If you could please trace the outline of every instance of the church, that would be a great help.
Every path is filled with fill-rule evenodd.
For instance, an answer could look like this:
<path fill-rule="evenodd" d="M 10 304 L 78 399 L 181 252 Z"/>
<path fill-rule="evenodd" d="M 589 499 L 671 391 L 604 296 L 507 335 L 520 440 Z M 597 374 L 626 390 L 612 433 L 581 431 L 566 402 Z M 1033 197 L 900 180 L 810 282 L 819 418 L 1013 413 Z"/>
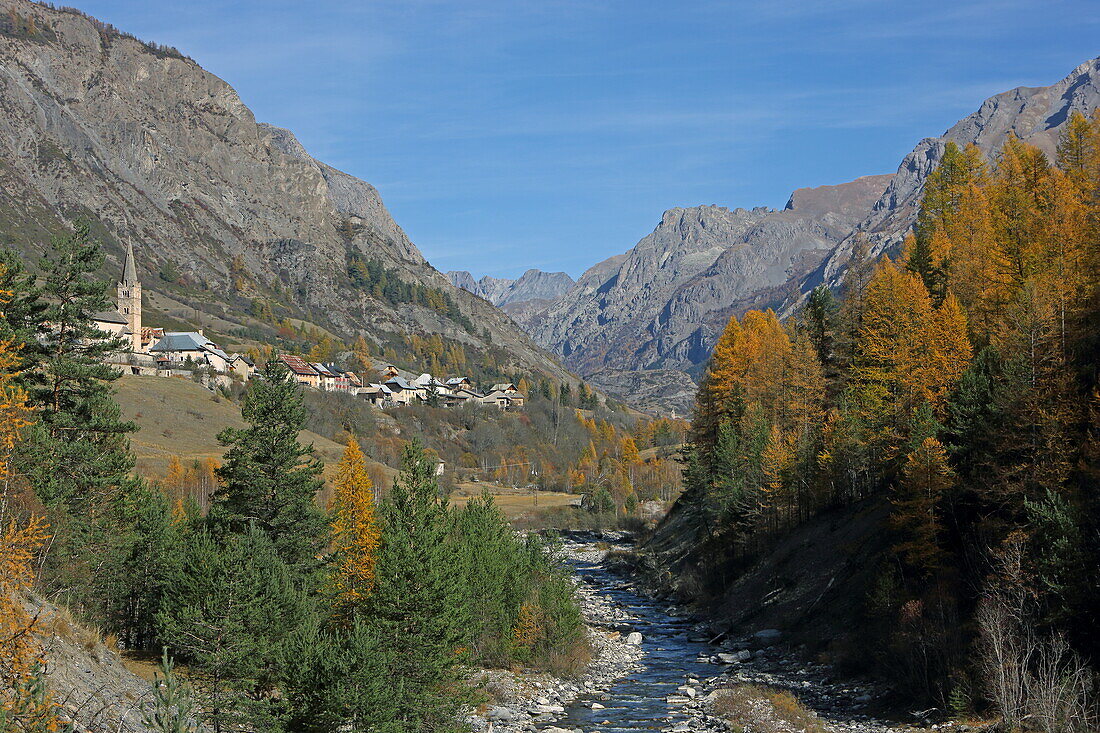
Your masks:
<path fill-rule="evenodd" d="M 136 267 L 132 244 L 128 244 L 122 277 L 117 287 L 117 309 L 113 311 L 104 311 L 93 314 L 92 321 L 97 328 L 114 336 L 122 337 L 128 340 L 132 352 L 141 353 L 144 348 L 142 329 L 142 295 L 141 284 L 137 276 Z"/>

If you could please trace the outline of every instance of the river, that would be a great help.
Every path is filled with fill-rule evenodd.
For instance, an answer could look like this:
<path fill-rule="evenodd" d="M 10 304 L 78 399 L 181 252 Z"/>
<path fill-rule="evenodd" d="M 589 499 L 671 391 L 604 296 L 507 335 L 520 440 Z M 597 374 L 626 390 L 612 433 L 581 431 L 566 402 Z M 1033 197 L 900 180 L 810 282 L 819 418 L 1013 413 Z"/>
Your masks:
<path fill-rule="evenodd" d="M 721 648 L 708 643 L 702 627 L 685 617 L 672 614 L 667 603 L 639 593 L 630 581 L 605 569 L 603 552 L 576 536 L 567 546 L 566 556 L 578 578 L 589 622 L 600 635 L 611 630 L 642 634 L 633 669 L 596 688 L 561 700 L 565 711 L 550 715 L 535 715 L 527 723 L 507 730 L 568 731 L 611 733 L 662 731 L 674 733 L 713 733 L 730 730 L 723 720 L 713 717 L 703 699 L 714 690 L 745 682 L 790 691 L 821 716 L 822 729 L 831 733 L 910 733 L 928 728 L 885 722 L 868 713 L 873 701 L 886 694 L 886 687 L 869 680 L 839 680 L 828 665 L 807 661 L 775 641 L 776 632 L 762 641 L 766 632 L 725 641 Z"/>
<path fill-rule="evenodd" d="M 624 610 L 632 617 L 631 630 L 642 635 L 641 647 L 644 654 L 639 669 L 615 683 L 605 692 L 586 695 L 566 706 L 566 714 L 552 725 L 568 729 L 595 730 L 617 733 L 639 731 L 674 730 L 690 721 L 682 706 L 688 699 L 680 688 L 690 682 L 695 690 L 699 681 L 715 674 L 715 666 L 697 659 L 710 656 L 714 651 L 691 630 L 689 621 L 667 614 L 665 604 L 634 592 L 629 585 L 599 564 L 575 560 L 571 563 L 583 581 L 597 587 L 617 607 Z M 594 702 L 603 707 L 592 708 Z M 681 730 L 698 730 L 686 727 Z"/>

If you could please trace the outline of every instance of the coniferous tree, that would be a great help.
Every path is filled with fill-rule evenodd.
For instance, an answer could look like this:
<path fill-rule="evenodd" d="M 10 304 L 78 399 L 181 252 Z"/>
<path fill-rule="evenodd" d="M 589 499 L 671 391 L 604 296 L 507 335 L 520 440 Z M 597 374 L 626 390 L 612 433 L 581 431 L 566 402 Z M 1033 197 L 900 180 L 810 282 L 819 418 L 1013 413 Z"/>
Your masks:
<path fill-rule="evenodd" d="M 952 487 L 954 475 L 948 463 L 947 454 L 941 443 L 935 437 L 926 437 L 907 458 L 902 479 L 899 483 L 892 522 L 902 539 L 894 548 L 901 556 L 906 565 L 923 577 L 929 577 L 943 567 L 944 553 L 941 547 L 942 520 L 940 516 L 942 498 Z"/>
<path fill-rule="evenodd" d="M 107 282 L 94 277 L 105 261 L 100 243 L 90 237 L 87 224 L 78 223 L 70 235 L 54 238 L 40 266 L 44 285 L 36 289 L 25 275 L 8 281 L 19 286 L 6 322 L 8 330 L 33 340 L 22 350 L 25 385 L 38 418 L 18 452 L 30 486 L 49 511 L 55 534 L 44 572 L 47 587 L 59 590 L 69 602 L 100 620 L 128 640 L 128 630 L 113 610 L 138 580 L 122 570 L 139 536 L 133 518 L 152 497 L 143 481 L 131 475 L 134 464 L 127 437 L 136 427 L 123 419 L 111 385 L 122 373 L 107 362 L 110 356 L 126 347 L 123 340 L 97 329 L 91 316 L 110 307 Z"/>
<path fill-rule="evenodd" d="M 839 306 L 831 290 L 825 284 L 815 288 L 810 294 L 803 312 L 804 327 L 822 366 L 827 367 L 833 363 L 839 316 Z"/>
<path fill-rule="evenodd" d="M 37 338 L 47 332 L 45 311 L 49 304 L 41 298 L 41 290 L 36 283 L 34 275 L 26 271 L 22 263 L 13 251 L 0 248 L 0 292 L 2 299 L 0 306 L 0 338 L 19 346 L 14 352 L 19 357 L 13 366 L 12 373 L 18 375 L 17 380 L 25 387 L 40 374 L 35 368 L 42 359 L 45 347 Z"/>
<path fill-rule="evenodd" d="M 376 633 L 400 653 L 390 656 L 384 674 L 393 692 L 382 707 L 369 713 L 380 731 L 419 730 L 427 733 L 457 730 L 456 714 L 464 699 L 460 670 L 469 621 L 460 578 L 454 568 L 449 540 L 450 526 L 447 509 L 439 500 L 433 465 L 416 439 L 404 449 L 401 472 L 381 507 L 382 539 L 376 570 L 376 580 L 369 607 L 369 622 Z"/>
<path fill-rule="evenodd" d="M 356 439 L 350 437 L 338 468 L 331 507 L 332 521 L 334 579 L 333 588 L 335 594 L 334 607 L 338 614 L 345 615 L 364 604 L 373 589 L 380 535 L 373 499 L 373 487 L 367 471 L 364 457 Z"/>
<path fill-rule="evenodd" d="M 300 586 L 296 570 L 284 563 L 267 533 L 255 527 L 245 527 L 242 532 L 217 536 L 200 527 L 185 536 L 167 571 L 164 600 L 156 618 L 160 635 L 172 653 L 188 661 L 203 717 L 216 733 L 238 729 L 244 724 L 261 730 L 280 730 L 285 712 L 275 692 L 285 677 L 285 647 L 292 632 L 311 618 L 312 606 Z"/>
<path fill-rule="evenodd" d="M 109 309 L 108 282 L 93 277 L 105 261 L 100 244 L 89 236 L 87 224 L 77 224 L 72 235 L 55 238 L 41 265 L 44 281 L 41 294 L 45 309 L 28 303 L 23 308 L 30 318 L 40 319 L 40 353 L 36 354 L 36 378 L 29 388 L 29 402 L 38 409 L 39 420 L 26 446 L 30 480 L 40 499 L 48 506 L 64 506 L 74 519 L 83 521 L 104 512 L 122 491 L 134 486 L 129 474 L 135 464 L 128 450 L 127 435 L 136 429 L 133 423 L 122 420 L 110 386 L 122 373 L 106 362 L 109 355 L 123 348 L 123 341 L 98 329 L 92 322 L 92 314 Z M 23 323 L 24 332 L 34 327 L 33 321 Z"/>
<path fill-rule="evenodd" d="M 302 393 L 287 367 L 280 360 L 271 359 L 251 382 L 242 404 L 242 416 L 250 425 L 243 429 L 225 429 L 217 438 L 227 448 L 223 465 L 214 470 L 220 484 L 214 495 L 209 517 L 211 525 L 220 532 L 243 532 L 252 525 L 269 536 L 280 557 L 290 566 L 305 571 L 318 566 L 317 555 L 325 543 L 325 518 L 313 501 L 322 484 L 320 477 L 322 467 L 311 446 L 302 445 L 297 439 L 306 419 Z"/>

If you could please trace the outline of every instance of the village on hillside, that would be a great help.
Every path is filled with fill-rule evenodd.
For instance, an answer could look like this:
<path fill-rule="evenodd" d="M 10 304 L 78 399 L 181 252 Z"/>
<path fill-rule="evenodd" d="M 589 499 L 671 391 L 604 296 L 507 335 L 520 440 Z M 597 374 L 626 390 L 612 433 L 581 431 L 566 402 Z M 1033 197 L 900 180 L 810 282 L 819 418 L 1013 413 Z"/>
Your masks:
<path fill-rule="evenodd" d="M 258 367 L 248 354 L 229 354 L 204 335 L 203 330 L 171 332 L 142 325 L 142 287 L 138 277 L 132 245 L 128 245 L 122 277 L 117 286 L 117 310 L 95 313 L 91 318 L 98 329 L 127 343 L 129 348 L 114 354 L 113 361 L 133 374 L 156 376 L 194 378 L 197 374 L 211 388 L 228 387 L 235 382 L 248 382 Z M 424 404 L 442 407 L 483 405 L 505 410 L 524 407 L 526 397 L 514 383 L 496 383 L 482 393 L 466 376 L 439 378 L 429 373 L 413 374 L 390 364 L 374 365 L 379 381 L 373 382 L 333 363 L 310 362 L 300 356 L 278 355 L 299 384 L 306 388 L 358 396 L 379 408 Z"/>

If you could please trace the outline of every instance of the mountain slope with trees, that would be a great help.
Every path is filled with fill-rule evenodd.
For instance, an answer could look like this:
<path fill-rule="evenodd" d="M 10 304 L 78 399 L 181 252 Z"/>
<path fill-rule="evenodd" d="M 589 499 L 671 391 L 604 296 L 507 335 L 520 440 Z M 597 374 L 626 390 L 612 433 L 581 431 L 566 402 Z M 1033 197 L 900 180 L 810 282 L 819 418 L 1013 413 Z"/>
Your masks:
<path fill-rule="evenodd" d="M 34 263 L 51 235 L 64 235 L 78 218 L 87 221 L 106 248 L 106 267 L 114 272 L 128 241 L 133 243 L 145 292 L 146 323 L 171 327 L 205 328 L 220 343 L 270 343 L 296 326 L 305 351 L 312 345 L 299 327 L 303 322 L 350 345 L 361 335 L 374 353 L 392 361 L 413 362 L 406 345 L 408 334 L 436 335 L 473 361 L 494 363 L 500 377 L 522 371 L 540 372 L 559 380 L 574 379 L 497 309 L 460 289 L 429 265 L 388 213 L 376 190 L 369 184 L 311 158 L 290 132 L 258 122 L 231 87 L 174 49 L 145 43 L 76 10 L 54 8 L 24 0 L 0 0 L 0 243 L 19 250 Z M 364 262 L 385 275 L 385 284 L 356 277 Z"/>
<path fill-rule="evenodd" d="M 465 681 L 477 665 L 570 671 L 586 661 L 587 641 L 568 575 L 536 537 L 519 538 L 488 496 L 454 510 L 436 482 L 436 463 L 415 438 L 403 445 L 400 473 L 379 505 L 353 425 L 333 482 L 331 506 L 321 507 L 322 465 L 313 446 L 299 442 L 308 414 L 303 391 L 281 360 L 269 359 L 242 397 L 243 426 L 226 428 L 217 437 L 225 451 L 207 511 L 189 494 L 173 502 L 162 488 L 136 475 L 128 438 L 136 426 L 121 419 L 113 388 L 122 372 L 103 362 L 104 353 L 121 345 L 91 323 L 90 315 L 107 307 L 107 283 L 94 277 L 104 258 L 99 243 L 80 225 L 69 236 L 55 239 L 39 268 L 43 281 L 24 272 L 11 252 L 0 252 L 0 606 L 0 722 L 5 730 L 60 730 L 61 706 L 50 690 L 50 669 L 38 637 L 46 633 L 41 616 L 25 613 L 24 598 L 32 590 L 64 604 L 74 616 L 111 633 L 125 649 L 163 653 L 166 678 L 174 658 L 187 664 L 187 688 L 158 685 L 141 712 L 160 717 L 154 730 L 266 730 L 461 731 L 460 711 L 478 698 Z"/>
<path fill-rule="evenodd" d="M 685 469 L 685 492 L 649 547 L 676 570 L 681 588 L 724 619 L 742 619 L 772 602 L 783 608 L 792 596 L 808 603 L 778 614 L 809 642 L 890 678 L 898 688 L 955 713 L 993 710 L 1009 729 L 1092 731 L 1100 713 L 1095 691 L 1097 589 L 1088 572 L 1100 564 L 1100 507 L 1095 490 L 1100 479 L 1100 249 L 1100 112 L 1069 116 L 1052 158 L 1010 134 L 994 156 L 949 142 L 924 187 L 914 232 L 907 236 L 898 259 L 873 260 L 861 242 L 846 271 L 839 301 L 822 285 L 786 324 L 770 309 L 731 318 L 715 347 L 699 389 Z M 819 574 L 814 598 L 792 581 L 802 570 L 777 572 L 775 551 L 832 569 L 831 580 Z"/>
<path fill-rule="evenodd" d="M 1100 102 L 1100 58 L 1081 64 L 1058 83 L 1045 87 L 1022 87 L 991 97 L 973 114 L 959 121 L 940 137 L 923 139 L 890 176 L 869 176 L 852 183 L 796 191 L 782 212 L 701 207 L 668 210 L 656 230 L 628 252 L 591 267 L 568 293 L 552 303 L 520 307 L 509 311 L 541 344 L 561 355 L 565 363 L 613 395 L 646 409 L 687 414 L 691 401 L 655 399 L 654 380 L 666 380 L 664 369 L 677 369 L 696 379 L 729 316 L 769 307 L 787 315 L 821 282 L 837 287 L 860 240 L 873 260 L 887 253 L 896 255 L 905 236 L 915 222 L 926 179 L 941 160 L 949 141 L 961 148 L 974 143 L 987 157 L 998 151 L 1010 134 L 1054 156 L 1057 140 L 1074 111 L 1089 114 Z"/>

